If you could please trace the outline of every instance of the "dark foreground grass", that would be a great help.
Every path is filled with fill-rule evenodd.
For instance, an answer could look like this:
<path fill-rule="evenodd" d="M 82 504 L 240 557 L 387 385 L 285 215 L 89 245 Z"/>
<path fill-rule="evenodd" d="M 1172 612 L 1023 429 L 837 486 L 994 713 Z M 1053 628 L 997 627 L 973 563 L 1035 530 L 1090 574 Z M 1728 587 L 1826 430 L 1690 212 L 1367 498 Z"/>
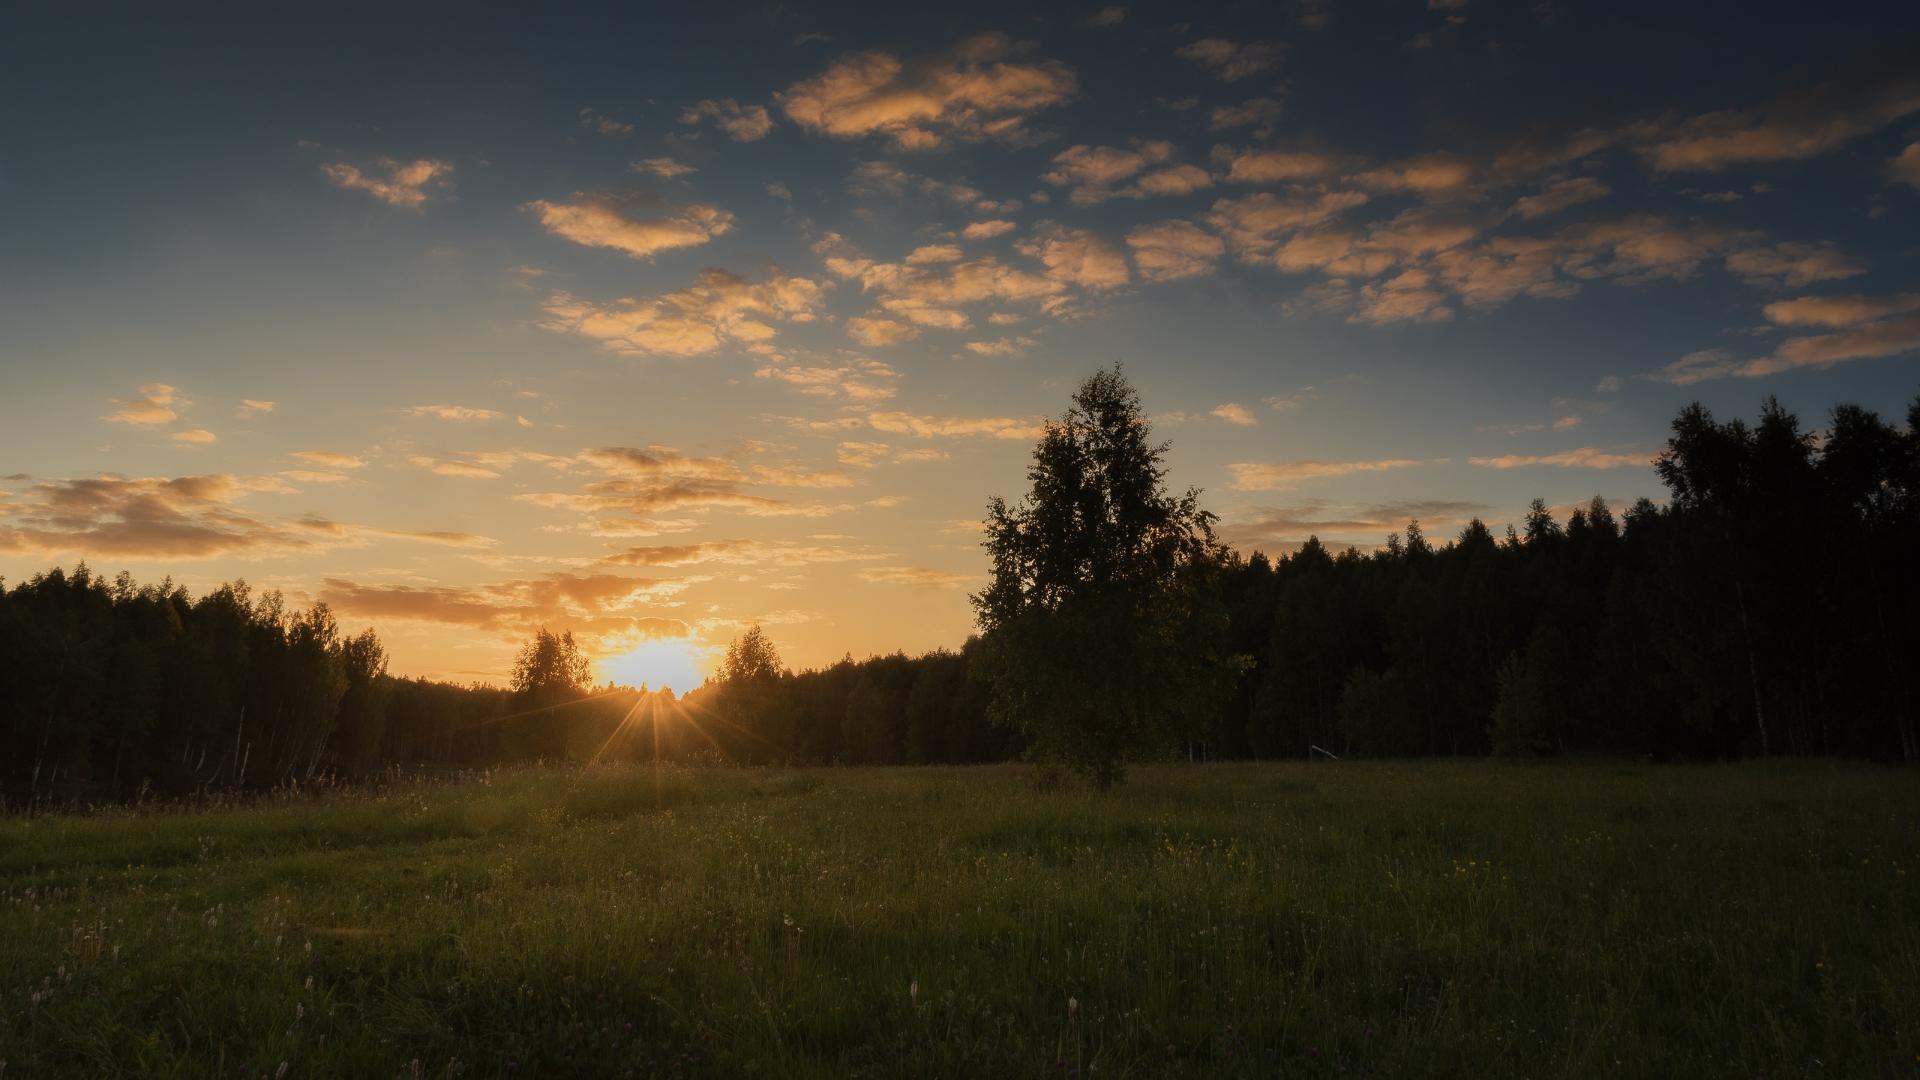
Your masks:
<path fill-rule="evenodd" d="M 1140 768 L 1118 793 L 1033 793 L 1022 769 L 513 773 L 480 783 L 301 806 L 0 821 L 0 1052 L 5 1076 L 896 1076 L 1912 1076 L 1920 1074 L 1920 783 L 1911 772 L 1830 766 L 1642 767 L 1423 763 Z"/>

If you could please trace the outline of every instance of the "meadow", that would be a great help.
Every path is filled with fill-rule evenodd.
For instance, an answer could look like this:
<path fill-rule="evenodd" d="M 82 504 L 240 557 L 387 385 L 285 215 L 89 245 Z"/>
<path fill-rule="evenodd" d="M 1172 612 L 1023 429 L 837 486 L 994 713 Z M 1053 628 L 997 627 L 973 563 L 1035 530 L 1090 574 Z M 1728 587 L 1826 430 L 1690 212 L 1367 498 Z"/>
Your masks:
<path fill-rule="evenodd" d="M 510 770 L 465 781 L 203 810 L 149 808 L 0 821 L 0 1076 L 659 1076 L 1912 1076 L 1920 1071 L 1920 788 L 1910 771 L 1813 762 L 1701 766 L 1458 762 L 1142 766 L 1116 792 L 1037 791 L 1025 767 L 775 770 L 618 767 L 582 772 Z"/>

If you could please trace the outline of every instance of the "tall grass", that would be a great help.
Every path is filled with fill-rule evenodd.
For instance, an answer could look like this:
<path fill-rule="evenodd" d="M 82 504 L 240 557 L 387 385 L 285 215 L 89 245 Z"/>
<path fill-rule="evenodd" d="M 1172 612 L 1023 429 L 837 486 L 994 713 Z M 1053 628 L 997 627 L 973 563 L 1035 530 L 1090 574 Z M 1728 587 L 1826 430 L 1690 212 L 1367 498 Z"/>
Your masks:
<path fill-rule="evenodd" d="M 1021 768 L 531 772 L 308 805 L 0 821 L 0 1061 L 20 1076 L 294 1076 L 697 1075 L 1135 1076 L 1418 1075 L 1914 1076 L 1920 1065 L 1920 787 L 1907 772 L 1824 765 L 1506 767 L 1477 763 L 1144 767 L 1117 793 L 1035 792 Z"/>

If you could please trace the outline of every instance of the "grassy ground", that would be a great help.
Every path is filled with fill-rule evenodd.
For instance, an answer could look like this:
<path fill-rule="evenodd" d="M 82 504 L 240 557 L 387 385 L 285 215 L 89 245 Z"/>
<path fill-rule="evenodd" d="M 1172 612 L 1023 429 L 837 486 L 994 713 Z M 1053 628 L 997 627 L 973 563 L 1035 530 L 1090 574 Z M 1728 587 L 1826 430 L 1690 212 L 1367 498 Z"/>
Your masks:
<path fill-rule="evenodd" d="M 597 1076 L 685 1074 L 991 1076 L 1920 1076 L 1920 779 L 1907 772 L 1821 765 L 1678 767 L 1344 764 L 1141 768 L 1116 794 L 1033 793 L 1021 769 L 515 773 L 481 784 L 229 811 L 0 820 L 0 1075 L 13 1076 Z"/>

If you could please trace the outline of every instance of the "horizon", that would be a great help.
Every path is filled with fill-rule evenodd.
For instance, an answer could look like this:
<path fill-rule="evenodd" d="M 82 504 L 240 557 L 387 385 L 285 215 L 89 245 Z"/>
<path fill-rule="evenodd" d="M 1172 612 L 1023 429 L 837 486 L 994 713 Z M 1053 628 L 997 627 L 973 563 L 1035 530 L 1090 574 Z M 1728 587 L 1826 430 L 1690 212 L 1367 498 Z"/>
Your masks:
<path fill-rule="evenodd" d="M 1844 17 L 1805 23 L 1648 6 L 1594 13 L 1551 2 L 1511 10 L 1448 0 L 1367 15 L 1306 1 L 1261 12 L 1096 4 L 1056 18 L 979 5 L 962 15 L 843 9 L 707 10 L 556 26 L 537 15 L 390 13 L 373 40 L 354 22 L 29 12 L 0 52 L 1 188 L 15 204 L 0 262 L 0 343 L 11 377 L 0 433 L 0 578 L 77 563 L 205 590 L 238 577 L 381 634 L 398 674 L 500 682 L 536 627 L 579 633 L 602 679 L 645 670 L 705 675 L 745 626 L 762 624 L 791 667 L 960 645 L 975 626 L 966 593 L 986 582 L 977 524 L 991 495 L 1018 496 L 1037 428 L 1093 370 L 1123 362 L 1171 452 L 1171 487 L 1197 486 L 1236 550 L 1281 555 L 1307 538 L 1366 549 L 1417 518 L 1438 543 L 1478 516 L 1497 531 L 1538 495 L 1554 507 L 1662 496 L 1650 462 L 1686 402 L 1745 418 L 1773 395 L 1815 429 L 1837 401 L 1900 417 L 1914 394 L 1920 315 L 1920 81 L 1908 63 L 1920 13 L 1878 10 L 1872 44 Z"/>

